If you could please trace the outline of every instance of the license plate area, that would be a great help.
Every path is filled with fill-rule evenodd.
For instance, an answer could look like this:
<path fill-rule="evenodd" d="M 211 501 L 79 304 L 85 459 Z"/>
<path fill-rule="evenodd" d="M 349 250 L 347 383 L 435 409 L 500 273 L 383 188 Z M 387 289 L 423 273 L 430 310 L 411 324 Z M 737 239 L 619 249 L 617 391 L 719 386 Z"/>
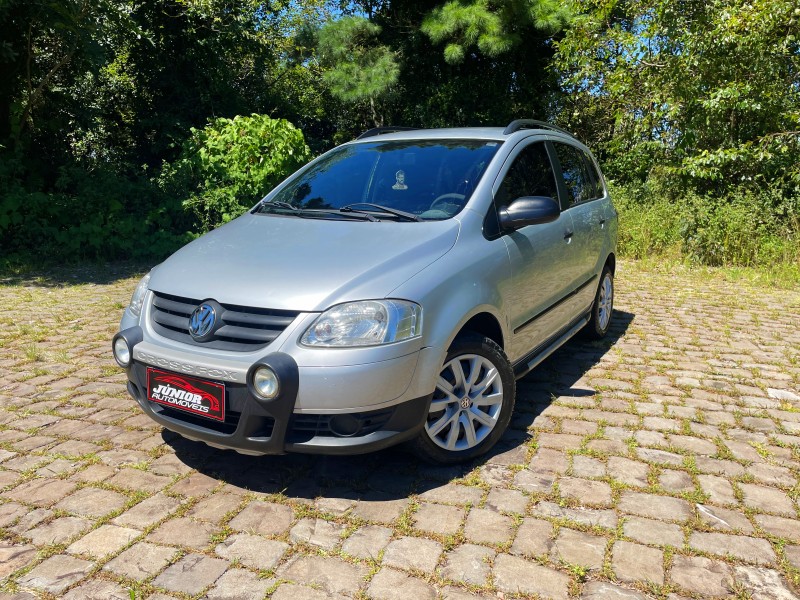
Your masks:
<path fill-rule="evenodd" d="M 176 410 L 218 421 L 225 422 L 225 385 L 181 374 L 175 373 L 147 367 L 147 396 L 150 401 L 161 404 Z"/>

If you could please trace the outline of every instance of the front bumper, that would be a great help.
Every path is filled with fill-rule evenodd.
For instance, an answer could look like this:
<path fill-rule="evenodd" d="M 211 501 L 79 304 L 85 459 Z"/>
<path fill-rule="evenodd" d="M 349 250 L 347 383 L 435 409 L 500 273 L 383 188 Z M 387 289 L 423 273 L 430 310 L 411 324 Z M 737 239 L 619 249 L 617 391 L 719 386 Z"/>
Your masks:
<path fill-rule="evenodd" d="M 258 399 L 251 393 L 246 382 L 225 382 L 226 394 L 225 422 L 220 422 L 197 416 L 147 400 L 147 364 L 133 360 L 126 370 L 128 378 L 128 391 L 148 416 L 166 428 L 192 440 L 202 441 L 214 447 L 235 450 L 243 454 L 260 455 L 293 452 L 339 455 L 367 453 L 385 448 L 410 439 L 422 430 L 432 395 L 423 396 L 378 409 L 355 412 L 317 413 L 295 412 L 301 373 L 294 359 L 286 354 L 275 352 L 262 358 L 258 363 L 269 365 L 281 380 L 281 391 L 278 397 L 270 401 Z M 129 329 L 119 334 L 134 333 Z"/>

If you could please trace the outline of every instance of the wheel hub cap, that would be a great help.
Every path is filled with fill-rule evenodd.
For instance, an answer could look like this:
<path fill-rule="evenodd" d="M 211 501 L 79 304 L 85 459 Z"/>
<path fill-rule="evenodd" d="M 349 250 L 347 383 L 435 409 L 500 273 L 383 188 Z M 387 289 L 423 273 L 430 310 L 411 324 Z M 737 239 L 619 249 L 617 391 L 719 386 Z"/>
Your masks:
<path fill-rule="evenodd" d="M 452 451 L 468 450 L 481 443 L 493 430 L 499 417 L 503 402 L 503 386 L 498 370 L 490 360 L 482 356 L 474 354 L 464 354 L 456 357 L 447 362 L 442 368 L 430 408 L 425 428 L 430 439 L 441 448 Z"/>

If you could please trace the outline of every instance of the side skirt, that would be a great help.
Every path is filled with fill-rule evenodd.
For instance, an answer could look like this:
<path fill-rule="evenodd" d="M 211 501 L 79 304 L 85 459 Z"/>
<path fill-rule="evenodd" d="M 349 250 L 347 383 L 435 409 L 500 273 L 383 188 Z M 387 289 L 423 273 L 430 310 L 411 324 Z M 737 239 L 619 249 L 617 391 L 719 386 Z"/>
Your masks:
<path fill-rule="evenodd" d="M 577 333 L 589 322 L 591 312 L 585 314 L 549 339 L 512 365 L 516 379 L 522 378 L 573 337 Z"/>

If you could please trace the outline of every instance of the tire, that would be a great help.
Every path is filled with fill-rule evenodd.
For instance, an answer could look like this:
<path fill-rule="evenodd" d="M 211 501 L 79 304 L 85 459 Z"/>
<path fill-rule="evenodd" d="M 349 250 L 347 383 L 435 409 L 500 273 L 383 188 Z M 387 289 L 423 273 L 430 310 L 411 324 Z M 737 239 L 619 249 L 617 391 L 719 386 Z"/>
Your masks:
<path fill-rule="evenodd" d="M 427 420 L 418 437 L 410 442 L 412 450 L 423 460 L 437 464 L 453 464 L 470 460 L 485 453 L 495 445 L 507 428 L 513 411 L 515 398 L 515 377 L 511 366 L 502 349 L 490 338 L 473 333 L 466 333 L 458 336 L 451 345 L 441 370 L 439 380 L 430 405 Z"/>
<path fill-rule="evenodd" d="M 594 302 L 592 306 L 590 319 L 584 330 L 587 336 L 591 339 L 599 340 L 606 336 L 610 325 L 613 312 L 614 288 L 614 277 L 609 267 L 605 266 L 602 272 Z"/>

